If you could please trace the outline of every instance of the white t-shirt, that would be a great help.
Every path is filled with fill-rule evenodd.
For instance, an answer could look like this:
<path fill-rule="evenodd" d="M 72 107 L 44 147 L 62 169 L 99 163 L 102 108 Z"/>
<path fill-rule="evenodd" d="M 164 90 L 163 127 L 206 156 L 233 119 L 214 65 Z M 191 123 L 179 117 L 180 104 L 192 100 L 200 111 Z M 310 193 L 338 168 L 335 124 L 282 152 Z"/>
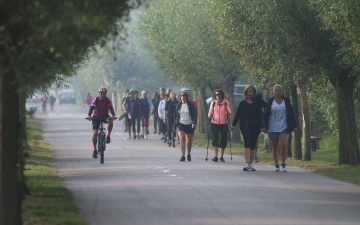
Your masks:
<path fill-rule="evenodd" d="M 275 100 L 274 100 L 271 107 L 269 122 L 268 132 L 279 132 L 283 131 L 286 127 L 287 126 L 286 121 L 286 109 L 284 99 L 281 104 L 277 104 Z"/>
<path fill-rule="evenodd" d="M 180 116 L 180 120 L 179 121 L 181 124 L 188 125 L 192 124 L 192 121 L 189 110 L 187 103 L 181 105 L 181 108 L 179 112 Z"/>

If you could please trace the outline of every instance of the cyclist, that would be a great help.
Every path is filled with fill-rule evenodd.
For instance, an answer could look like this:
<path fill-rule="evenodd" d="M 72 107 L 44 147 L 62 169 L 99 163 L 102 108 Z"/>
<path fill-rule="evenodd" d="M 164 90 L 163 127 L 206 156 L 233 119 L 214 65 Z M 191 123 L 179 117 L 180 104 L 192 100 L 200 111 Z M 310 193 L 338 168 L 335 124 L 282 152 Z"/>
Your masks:
<path fill-rule="evenodd" d="M 98 131 L 100 125 L 100 121 L 98 120 L 92 120 L 92 114 L 94 110 L 93 118 L 105 118 L 109 117 L 108 113 L 110 109 L 110 111 L 112 115 L 111 119 L 106 119 L 106 123 L 108 123 L 108 131 L 106 139 L 106 143 L 110 143 L 110 137 L 113 126 L 113 122 L 112 120 L 116 119 L 115 113 L 112 105 L 112 101 L 107 97 L 106 98 L 107 90 L 105 87 L 100 87 L 98 91 L 99 95 L 98 97 L 94 98 L 91 104 L 88 114 L 88 119 L 93 121 L 92 122 L 93 128 L 92 143 L 93 141 L 93 158 L 97 158 L 98 153 L 96 148 Z"/>

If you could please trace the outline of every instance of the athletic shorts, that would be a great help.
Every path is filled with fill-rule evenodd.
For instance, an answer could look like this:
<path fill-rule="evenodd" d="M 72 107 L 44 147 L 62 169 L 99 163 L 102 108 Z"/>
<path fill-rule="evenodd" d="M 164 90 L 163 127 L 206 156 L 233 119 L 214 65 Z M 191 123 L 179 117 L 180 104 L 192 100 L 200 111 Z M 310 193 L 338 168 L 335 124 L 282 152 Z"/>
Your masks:
<path fill-rule="evenodd" d="M 267 132 L 268 136 L 268 138 L 273 139 L 279 138 L 279 136 L 289 136 L 289 133 L 287 133 L 287 129 L 286 128 L 280 132 Z"/>
<path fill-rule="evenodd" d="M 99 129 L 100 125 L 100 120 L 99 120 L 95 119 L 97 120 L 92 120 L 93 130 L 95 129 Z M 107 124 L 106 118 L 105 120 L 104 118 L 103 122 Z M 92 118 L 96 118 L 98 117 L 94 117 Z M 108 115 L 107 117 L 109 117 Z"/>
<path fill-rule="evenodd" d="M 196 129 L 192 128 L 192 124 L 188 125 L 185 125 L 181 123 L 177 123 L 179 124 L 177 125 L 178 131 L 183 131 L 187 134 L 194 134 L 194 130 Z"/>

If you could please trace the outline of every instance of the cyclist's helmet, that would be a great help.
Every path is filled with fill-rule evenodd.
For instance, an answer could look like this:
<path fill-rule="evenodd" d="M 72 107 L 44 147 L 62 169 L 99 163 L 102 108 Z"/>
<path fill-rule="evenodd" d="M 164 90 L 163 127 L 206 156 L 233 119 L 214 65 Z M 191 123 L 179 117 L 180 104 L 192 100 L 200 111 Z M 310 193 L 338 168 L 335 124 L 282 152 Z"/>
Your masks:
<path fill-rule="evenodd" d="M 107 89 L 104 87 L 100 87 L 98 91 L 100 93 L 107 93 Z"/>

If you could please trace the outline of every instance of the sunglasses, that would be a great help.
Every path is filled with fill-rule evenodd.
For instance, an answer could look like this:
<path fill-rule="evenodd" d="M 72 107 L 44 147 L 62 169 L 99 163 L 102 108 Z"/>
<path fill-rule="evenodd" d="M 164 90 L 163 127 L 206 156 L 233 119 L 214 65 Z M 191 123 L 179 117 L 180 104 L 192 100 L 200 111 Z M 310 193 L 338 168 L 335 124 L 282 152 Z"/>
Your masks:
<path fill-rule="evenodd" d="M 215 96 L 221 96 L 221 94 L 215 94 Z"/>

